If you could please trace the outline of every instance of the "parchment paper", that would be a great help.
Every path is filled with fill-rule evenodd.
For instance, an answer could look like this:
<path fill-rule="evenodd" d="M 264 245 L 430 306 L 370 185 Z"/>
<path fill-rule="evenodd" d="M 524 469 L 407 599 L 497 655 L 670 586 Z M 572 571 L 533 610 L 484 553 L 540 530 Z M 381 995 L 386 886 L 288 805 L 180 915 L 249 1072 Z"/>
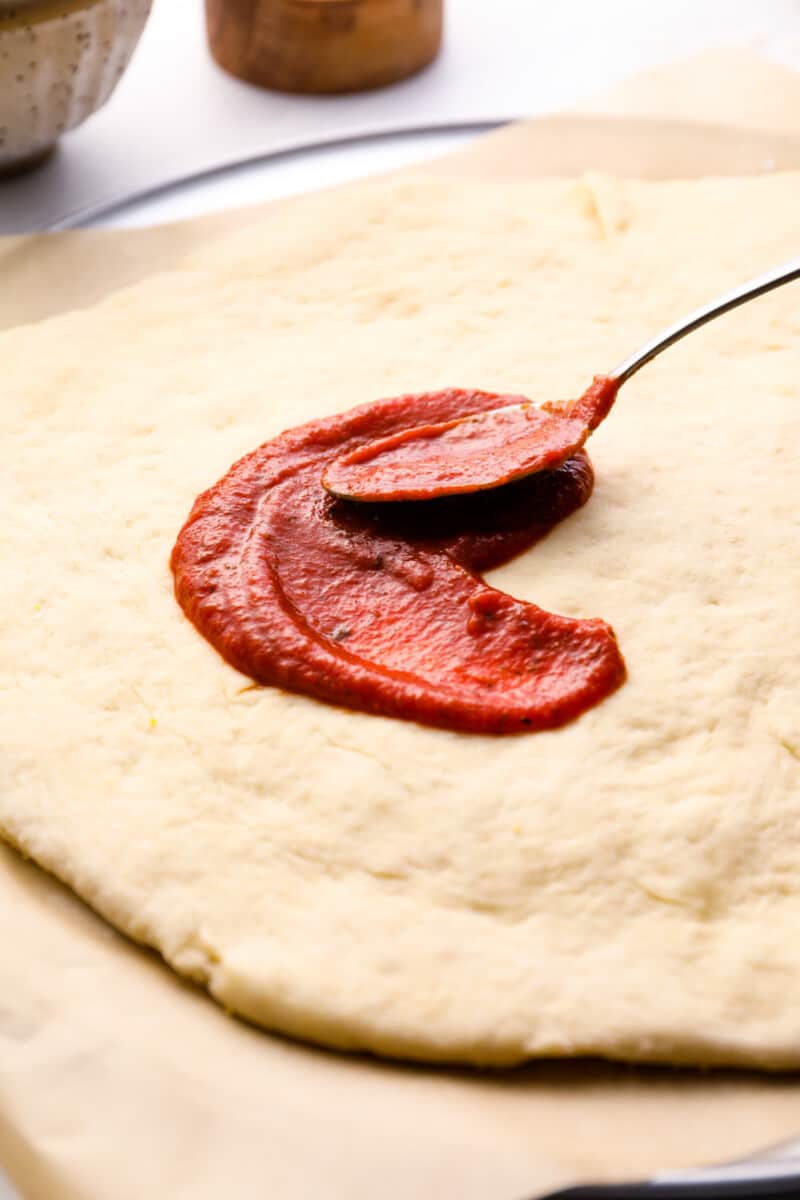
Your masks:
<path fill-rule="evenodd" d="M 713 1161 L 800 1132 L 800 1079 L 746 1074 L 636 1070 L 597 1064 L 545 1064 L 497 1075 L 412 1068 L 329 1054 L 266 1035 L 226 1016 L 209 999 L 172 975 L 154 955 L 128 944 L 60 885 L 0 846 L 0 1161 L 28 1200 L 213 1200 L 340 1198 L 348 1200 L 518 1200 L 575 1179 L 645 1176 L 659 1167 Z M 601 102 L 599 115 L 553 118 L 506 129 L 436 165 L 436 170 L 515 177 L 600 169 L 650 176 L 687 176 L 800 166 L 800 78 L 738 53 L 720 53 L 653 73 Z M 86 303 L 177 259 L 189 246 L 255 216 L 250 210 L 163 230 L 63 235 L 57 238 L 0 241 L 0 325 L 39 319 L 62 308 Z M 702 125 L 671 121 L 677 96 L 682 117 L 703 117 Z M 634 119 L 624 116 L 628 95 L 640 106 Z"/>

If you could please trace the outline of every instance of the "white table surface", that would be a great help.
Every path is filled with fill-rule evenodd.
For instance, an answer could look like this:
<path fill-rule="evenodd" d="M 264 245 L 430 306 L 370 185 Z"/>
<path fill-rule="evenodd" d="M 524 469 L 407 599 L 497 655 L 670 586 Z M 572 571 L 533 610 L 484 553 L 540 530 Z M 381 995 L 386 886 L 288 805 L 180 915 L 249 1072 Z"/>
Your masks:
<path fill-rule="evenodd" d="M 225 75 L 212 63 L 205 45 L 201 0 L 155 0 L 153 13 L 130 68 L 107 107 L 63 140 L 59 152 L 48 164 L 28 176 L 0 184 L 0 234 L 46 228 L 68 214 L 209 167 L 276 148 L 364 130 L 399 130 L 447 123 L 506 119 L 557 110 L 638 70 L 714 46 L 743 45 L 800 70 L 800 0 L 556 0 L 449 0 L 444 51 L 436 63 L 416 77 L 378 92 L 335 98 L 304 98 L 260 91 Z M 400 139 L 384 144 L 316 154 L 304 161 L 286 159 L 264 170 L 235 173 L 196 194 L 180 192 L 141 209 L 136 220 L 162 219 L 298 191 L 424 157 L 453 143 L 451 138 Z M 0 1200 L 12 1200 L 11 1190 L 0 1180 Z"/>

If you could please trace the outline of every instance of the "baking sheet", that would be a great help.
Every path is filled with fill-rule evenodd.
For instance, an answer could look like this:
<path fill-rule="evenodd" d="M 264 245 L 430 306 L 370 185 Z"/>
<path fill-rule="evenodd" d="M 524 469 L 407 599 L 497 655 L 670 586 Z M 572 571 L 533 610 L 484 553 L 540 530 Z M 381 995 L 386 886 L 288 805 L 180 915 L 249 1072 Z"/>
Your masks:
<path fill-rule="evenodd" d="M 329 1054 L 266 1035 L 226 1016 L 207 997 L 172 975 L 155 956 L 126 942 L 56 882 L 0 846 L 0 1158 L 23 1195 L 31 1200 L 137 1200 L 148 1195 L 201 1200 L 266 1196 L 279 1200 L 321 1197 L 406 1199 L 513 1200 L 580 1177 L 611 1178 L 740 1154 L 800 1129 L 800 1079 L 749 1074 L 636 1070 L 599 1064 L 544 1064 L 497 1075 L 415 1068 Z M 736 55 L 714 54 L 634 84 L 638 116 L 624 117 L 625 95 L 605 101 L 609 114 L 551 118 L 502 131 L 436 165 L 435 169 L 461 175 L 530 176 L 594 168 L 664 177 L 800 166 L 800 78 Z M 7 325 L 82 304 L 177 260 L 190 246 L 255 218 L 252 210 L 164 229 L 64 235 L 51 241 L 19 238 L 0 246 L 0 317 Z M 670 119 L 671 100 L 697 95 L 704 123 L 687 125 Z M 748 78 L 757 78 L 759 121 L 753 125 Z"/>

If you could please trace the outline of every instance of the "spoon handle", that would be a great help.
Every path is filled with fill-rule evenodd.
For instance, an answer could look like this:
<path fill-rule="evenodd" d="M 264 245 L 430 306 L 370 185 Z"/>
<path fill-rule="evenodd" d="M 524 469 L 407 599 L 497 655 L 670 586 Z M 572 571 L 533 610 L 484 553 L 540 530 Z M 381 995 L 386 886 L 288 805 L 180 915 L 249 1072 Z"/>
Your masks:
<path fill-rule="evenodd" d="M 800 278 L 800 256 L 771 270 L 726 293 L 694 311 L 668 327 L 643 345 L 614 369 L 610 374 L 620 385 L 654 357 L 686 335 L 718 316 L 785 283 Z"/>

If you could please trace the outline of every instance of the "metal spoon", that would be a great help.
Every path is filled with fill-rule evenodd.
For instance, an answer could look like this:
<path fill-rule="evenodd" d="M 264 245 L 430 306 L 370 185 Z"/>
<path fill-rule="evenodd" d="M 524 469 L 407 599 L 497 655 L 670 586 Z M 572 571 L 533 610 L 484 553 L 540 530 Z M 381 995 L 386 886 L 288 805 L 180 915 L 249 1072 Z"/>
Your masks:
<path fill-rule="evenodd" d="M 535 405 L 530 402 L 515 403 L 452 421 L 413 428 L 364 445 L 332 462 L 324 474 L 322 483 L 331 493 L 345 499 L 371 502 L 427 499 L 494 488 L 542 470 L 555 468 L 576 452 L 609 411 L 622 384 L 665 349 L 718 316 L 781 285 L 800 278 L 800 258 L 796 258 L 720 296 L 666 328 L 634 352 L 607 375 L 598 377 L 580 399 L 568 404 Z"/>
<path fill-rule="evenodd" d="M 539 1200 L 735 1200 L 771 1200 L 776 1197 L 800 1197 L 800 1138 L 769 1147 L 747 1157 L 715 1166 L 661 1172 L 648 1181 L 635 1183 L 584 1185 L 549 1194 Z"/>

